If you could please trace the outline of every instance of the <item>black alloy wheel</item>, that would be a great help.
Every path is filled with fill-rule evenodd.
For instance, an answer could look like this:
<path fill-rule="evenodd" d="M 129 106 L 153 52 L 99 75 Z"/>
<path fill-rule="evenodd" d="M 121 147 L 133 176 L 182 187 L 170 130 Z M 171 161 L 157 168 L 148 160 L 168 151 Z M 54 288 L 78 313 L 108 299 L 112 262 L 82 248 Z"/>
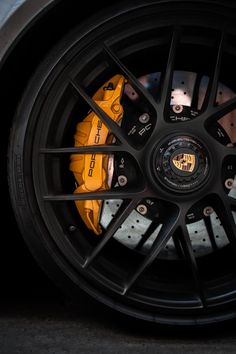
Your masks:
<path fill-rule="evenodd" d="M 236 49 L 236 17 L 223 2 L 195 1 L 154 1 L 132 5 L 121 5 L 90 21 L 91 25 L 76 29 L 61 41 L 40 67 L 28 86 L 15 117 L 9 149 L 9 175 L 11 196 L 17 220 L 30 249 L 44 269 L 67 291 L 75 291 L 77 286 L 107 305 L 131 316 L 160 323 L 184 325 L 208 324 L 234 318 L 236 314 L 236 125 L 236 88 L 235 71 Z M 88 154 L 108 156 L 113 166 L 109 189 L 74 194 L 76 181 L 69 167 L 71 154 L 84 156 Z M 91 97 L 116 75 L 122 75 L 126 81 L 121 100 L 124 112 L 121 123 L 117 124 Z M 78 122 L 82 122 L 91 110 L 108 127 L 113 138 L 109 144 L 74 146 L 74 136 Z M 100 219 L 101 235 L 96 235 L 84 223 L 75 206 L 75 201 L 102 200 Z"/>

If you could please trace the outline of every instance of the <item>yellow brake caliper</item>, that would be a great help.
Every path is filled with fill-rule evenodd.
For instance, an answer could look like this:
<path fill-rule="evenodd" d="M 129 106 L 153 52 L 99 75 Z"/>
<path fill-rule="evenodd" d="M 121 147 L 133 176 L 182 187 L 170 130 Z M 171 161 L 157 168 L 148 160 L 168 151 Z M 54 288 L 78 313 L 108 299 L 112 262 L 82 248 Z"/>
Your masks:
<path fill-rule="evenodd" d="M 95 192 L 109 189 L 107 172 L 108 166 L 108 155 L 102 154 L 73 154 L 71 157 L 70 170 L 73 172 L 78 185 L 74 193 Z M 120 75 L 116 75 L 102 86 L 96 93 L 93 98 L 97 105 L 101 107 L 111 119 L 118 123 L 120 122 L 123 116 L 123 108 L 120 102 L 125 82 L 125 78 Z M 112 142 L 112 137 L 108 129 L 94 112 L 90 112 L 86 118 L 81 122 L 77 124 L 75 137 L 75 147 L 106 144 Z M 102 204 L 102 200 L 79 200 L 75 202 L 78 211 L 81 217 L 88 228 L 94 231 L 94 233 L 98 235 L 103 232 L 99 223 Z"/>

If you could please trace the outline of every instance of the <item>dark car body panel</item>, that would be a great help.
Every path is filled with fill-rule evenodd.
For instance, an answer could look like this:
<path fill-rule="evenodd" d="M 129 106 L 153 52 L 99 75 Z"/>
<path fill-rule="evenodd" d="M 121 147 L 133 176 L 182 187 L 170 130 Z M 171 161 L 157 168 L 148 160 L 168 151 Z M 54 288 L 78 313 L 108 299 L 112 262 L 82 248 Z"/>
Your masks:
<path fill-rule="evenodd" d="M 0 62 L 2 62 L 5 56 L 9 51 L 24 32 L 31 23 L 51 5 L 51 6 L 57 2 L 56 0 L 8 0 L 4 1 L 4 0 L 0 2 Z"/>
<path fill-rule="evenodd" d="M 0 3 L 0 67 L 4 61 L 3 60 L 16 43 L 24 32 L 33 24 L 35 20 L 53 6 L 64 1 L 60 0 L 1 0 Z M 91 3 L 86 6 L 83 2 L 83 9 L 79 8 L 78 1 L 76 4 L 78 7 L 78 20 L 82 13 L 86 16 L 90 12 L 92 13 L 101 10 L 102 6 L 118 5 L 122 2 L 116 0 L 112 2 L 104 0 L 102 2 L 96 3 L 91 6 Z M 225 0 L 225 6 L 229 6 L 236 9 L 236 4 L 234 0 Z M 139 3 L 150 3 L 153 1 L 141 1 L 137 0 L 130 3 L 139 7 Z M 66 0 L 67 3 L 75 7 L 75 2 L 72 0 Z M 219 0 L 209 0 L 209 3 L 217 3 Z M 183 0 L 183 2 L 191 2 L 191 0 Z M 167 0 L 160 0 L 160 2 L 164 2 Z M 84 16 L 80 18 L 84 20 Z"/>

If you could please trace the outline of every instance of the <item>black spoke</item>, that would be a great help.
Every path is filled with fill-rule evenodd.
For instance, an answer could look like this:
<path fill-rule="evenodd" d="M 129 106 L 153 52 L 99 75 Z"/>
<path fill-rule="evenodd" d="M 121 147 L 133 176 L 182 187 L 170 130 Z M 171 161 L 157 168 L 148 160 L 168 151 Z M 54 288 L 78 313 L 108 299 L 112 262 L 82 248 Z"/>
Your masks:
<path fill-rule="evenodd" d="M 174 243 L 175 249 L 179 258 L 182 259 L 184 258 L 184 254 L 182 245 L 179 237 L 178 236 L 177 232 L 178 230 L 173 234 L 172 238 Z"/>
<path fill-rule="evenodd" d="M 157 229 L 158 225 L 157 223 L 153 222 L 152 222 L 139 242 L 136 247 L 137 250 L 141 250 L 143 246 L 149 238 L 154 232 Z"/>
<path fill-rule="evenodd" d="M 203 114 L 202 116 L 205 121 L 209 124 L 217 121 L 224 116 L 229 113 L 236 109 L 236 97 L 233 97 L 227 101 L 213 108 L 208 112 L 204 113 Z"/>
<path fill-rule="evenodd" d="M 180 238 L 181 242 L 184 252 L 186 258 L 190 266 L 192 274 L 194 281 L 195 287 L 201 302 L 203 306 L 206 306 L 205 302 L 205 298 L 202 281 L 200 276 L 198 267 L 195 256 L 193 251 L 191 242 L 188 230 L 186 226 L 186 224 L 185 224 L 181 226 L 180 233 Z"/>
<path fill-rule="evenodd" d="M 126 135 L 117 123 L 114 122 L 97 104 L 86 92 L 85 89 L 73 80 L 69 81 L 73 87 L 78 94 L 85 100 L 90 107 L 91 109 L 102 121 L 111 131 L 119 140 L 122 144 L 125 144 L 127 148 L 130 147 L 130 143 Z"/>
<path fill-rule="evenodd" d="M 204 100 L 202 108 L 202 111 L 210 111 L 213 106 L 215 106 L 215 104 L 220 74 L 222 59 L 223 50 L 224 46 L 224 41 L 225 35 L 223 31 L 220 37 L 219 44 L 217 50 L 216 60 L 212 76 L 209 81 L 209 82 L 206 94 Z"/>
<path fill-rule="evenodd" d="M 80 200 L 91 200 L 122 199 L 131 199 L 135 198 L 140 197 L 140 199 L 146 196 L 146 195 L 145 191 L 139 191 L 141 190 L 133 191 L 126 191 L 122 189 L 118 188 L 117 189 L 111 190 L 100 191 L 80 193 L 69 194 L 55 195 L 46 195 L 43 197 L 44 201 L 49 202 L 73 201 Z"/>
<path fill-rule="evenodd" d="M 236 208 L 236 199 L 231 197 L 229 197 L 229 201 L 230 205 L 234 208 Z"/>
<path fill-rule="evenodd" d="M 179 214 L 178 212 L 174 212 L 163 225 L 159 233 L 152 246 L 151 250 L 142 263 L 134 273 L 129 276 L 124 286 L 124 289 L 123 294 L 124 296 L 127 292 L 136 281 L 144 272 L 151 263 L 155 260 L 158 255 L 164 248 L 169 240 L 176 229 L 178 224 Z"/>
<path fill-rule="evenodd" d="M 221 147 L 222 153 L 224 157 L 231 156 L 229 155 L 236 157 L 236 150 L 235 146 L 228 146 L 220 145 Z"/>
<path fill-rule="evenodd" d="M 179 27 L 175 27 L 173 33 L 170 47 L 169 52 L 166 68 L 162 82 L 162 87 L 161 92 L 160 103 L 161 113 L 164 114 L 165 109 L 170 106 L 170 102 L 172 85 L 174 69 L 175 62 L 177 49 L 180 39 L 181 31 Z"/>
<path fill-rule="evenodd" d="M 40 150 L 40 154 L 45 155 L 53 155 L 58 156 L 56 155 L 75 154 L 88 154 L 95 153 L 100 154 L 98 153 L 106 154 L 110 154 L 114 152 L 117 152 L 126 151 L 126 148 L 122 145 L 91 145 L 87 146 L 76 147 L 56 148 L 41 148 Z"/>
<path fill-rule="evenodd" d="M 198 74 L 194 85 L 194 89 L 193 91 L 191 107 L 196 110 L 198 109 L 199 99 L 200 90 L 200 86 L 202 81 L 202 75 Z"/>
<path fill-rule="evenodd" d="M 208 235 L 212 246 L 213 250 L 217 250 L 218 249 L 215 239 L 215 237 L 213 229 L 211 219 L 209 215 L 208 217 L 204 217 L 204 221 Z"/>
<path fill-rule="evenodd" d="M 236 149 L 235 144 L 233 148 L 232 146 L 229 150 L 228 148 L 228 152 L 227 156 L 230 155 L 236 157 Z"/>
<path fill-rule="evenodd" d="M 101 242 L 99 243 L 88 257 L 85 262 L 83 266 L 83 268 L 88 268 L 86 267 L 90 266 L 93 261 L 103 249 L 108 242 L 113 236 L 115 233 L 124 222 L 137 205 L 139 201 L 140 200 L 134 199 L 128 202 L 124 202 L 121 206 L 116 216 L 111 222 Z"/>
<path fill-rule="evenodd" d="M 235 255 L 236 255 L 236 227 L 234 219 L 231 208 L 231 200 L 233 199 L 230 199 L 226 196 L 221 196 L 223 197 L 216 200 L 214 209 L 215 209 L 218 216 L 226 233 L 228 239 L 232 247 L 232 249 Z"/>
<path fill-rule="evenodd" d="M 120 60 L 117 56 L 111 49 L 111 48 L 104 44 L 104 50 L 107 55 L 108 58 L 110 63 L 116 67 L 119 71 L 121 73 L 128 79 L 128 81 L 135 91 L 139 94 L 141 98 L 146 104 L 155 113 L 157 109 L 157 105 L 153 97 L 148 91 L 139 81 L 129 70 Z"/>

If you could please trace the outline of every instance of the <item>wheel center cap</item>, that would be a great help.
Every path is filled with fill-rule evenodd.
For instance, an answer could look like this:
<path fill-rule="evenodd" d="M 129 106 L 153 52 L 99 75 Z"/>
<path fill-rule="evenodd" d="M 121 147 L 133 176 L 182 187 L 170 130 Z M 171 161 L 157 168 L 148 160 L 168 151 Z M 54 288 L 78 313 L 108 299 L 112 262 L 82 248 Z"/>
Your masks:
<path fill-rule="evenodd" d="M 207 179 L 209 171 L 209 155 L 207 150 L 200 141 L 190 136 L 177 136 L 165 140 L 161 145 L 159 145 L 154 155 L 154 166 L 155 174 L 159 181 L 166 186 L 166 187 L 176 191 L 185 192 L 196 190 L 205 183 Z"/>

